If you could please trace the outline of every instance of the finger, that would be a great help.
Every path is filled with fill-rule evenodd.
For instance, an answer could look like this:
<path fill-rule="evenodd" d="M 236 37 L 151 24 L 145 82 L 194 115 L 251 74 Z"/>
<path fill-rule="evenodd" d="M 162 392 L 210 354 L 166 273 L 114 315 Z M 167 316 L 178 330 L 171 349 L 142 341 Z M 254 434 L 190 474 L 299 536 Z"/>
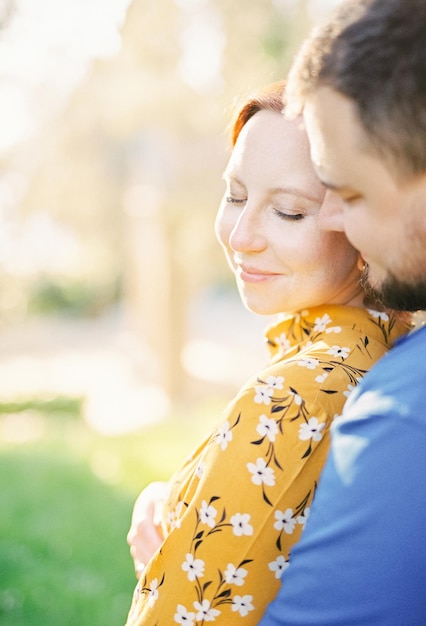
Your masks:
<path fill-rule="evenodd" d="M 131 546 L 134 542 L 137 535 L 135 529 L 132 527 L 131 527 L 126 537 L 126 540 L 129 546 Z"/>
<path fill-rule="evenodd" d="M 135 562 L 135 573 L 137 578 L 139 579 L 141 576 L 146 566 L 146 564 L 142 562 L 138 561 L 139 562 Z"/>

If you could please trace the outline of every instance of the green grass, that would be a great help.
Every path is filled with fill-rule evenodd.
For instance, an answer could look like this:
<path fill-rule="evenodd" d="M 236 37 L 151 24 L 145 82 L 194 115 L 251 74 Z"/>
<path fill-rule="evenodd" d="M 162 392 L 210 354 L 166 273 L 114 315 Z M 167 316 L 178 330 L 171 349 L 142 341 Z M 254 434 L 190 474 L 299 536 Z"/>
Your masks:
<path fill-rule="evenodd" d="M 140 489 L 152 480 L 167 479 L 179 463 L 207 431 L 223 403 L 185 410 L 156 425 L 152 425 L 135 434 L 111 438 L 96 434 L 87 426 L 79 413 L 79 405 L 75 404 L 75 412 L 62 410 L 74 405 L 64 399 L 46 407 L 43 400 L 26 401 L 24 409 L 20 400 L 15 407 L 0 405 L 0 434 L 6 419 L 9 426 L 16 418 L 16 428 L 31 431 L 31 421 L 36 419 L 39 428 L 37 436 L 15 443 L 0 435 L 0 623 L 4 626 L 117 626 L 124 624 L 136 580 L 125 539 L 134 498 Z M 13 407 L 17 414 L 9 414 Z"/>
<path fill-rule="evenodd" d="M 103 484 L 82 464 L 60 456 L 32 453 L 21 451 L 3 454 L 0 460 L 0 487 L 2 495 L 2 506 L 0 516 L 0 547 L 1 563 L 0 622 L 5 625 L 28 625 L 123 624 L 133 578 L 123 535 L 131 507 L 131 497 Z"/>

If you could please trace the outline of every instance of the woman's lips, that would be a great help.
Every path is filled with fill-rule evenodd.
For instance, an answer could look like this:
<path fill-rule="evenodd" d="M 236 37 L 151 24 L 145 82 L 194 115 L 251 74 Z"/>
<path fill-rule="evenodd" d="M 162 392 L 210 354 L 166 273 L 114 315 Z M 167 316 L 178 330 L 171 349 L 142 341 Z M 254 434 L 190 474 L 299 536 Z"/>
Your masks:
<path fill-rule="evenodd" d="M 275 278 L 279 274 L 272 272 L 268 271 L 258 268 L 238 265 L 237 272 L 240 278 L 245 282 L 252 283 L 256 283 L 261 282 Z"/>

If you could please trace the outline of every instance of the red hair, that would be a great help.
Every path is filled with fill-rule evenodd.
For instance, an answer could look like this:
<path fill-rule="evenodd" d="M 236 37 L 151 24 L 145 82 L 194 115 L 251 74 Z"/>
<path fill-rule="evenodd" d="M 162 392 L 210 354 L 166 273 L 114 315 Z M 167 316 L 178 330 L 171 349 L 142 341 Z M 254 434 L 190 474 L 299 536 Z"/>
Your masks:
<path fill-rule="evenodd" d="M 270 84 L 257 92 L 253 93 L 245 100 L 243 104 L 239 103 L 235 114 L 231 123 L 231 138 L 232 146 L 234 146 L 243 127 L 253 115 L 262 110 L 267 110 L 279 113 L 282 113 L 284 105 L 284 97 L 285 81 L 279 81 Z"/>

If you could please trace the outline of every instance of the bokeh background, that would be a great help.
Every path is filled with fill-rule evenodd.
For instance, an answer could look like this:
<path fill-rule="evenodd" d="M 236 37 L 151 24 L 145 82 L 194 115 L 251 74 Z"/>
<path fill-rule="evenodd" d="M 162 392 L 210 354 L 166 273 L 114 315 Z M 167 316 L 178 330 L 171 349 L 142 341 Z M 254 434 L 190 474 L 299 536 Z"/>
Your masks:
<path fill-rule="evenodd" d="M 265 358 L 261 331 L 270 322 L 243 309 L 213 232 L 214 218 L 223 190 L 222 173 L 230 152 L 227 128 L 234 103 L 255 88 L 284 77 L 303 36 L 337 4 L 335 0 L 0 0 L 0 623 L 6 626 L 114 626 L 124 623 L 135 581 L 125 539 L 134 497 L 151 479 L 165 479 L 215 421 L 239 385 Z"/>

